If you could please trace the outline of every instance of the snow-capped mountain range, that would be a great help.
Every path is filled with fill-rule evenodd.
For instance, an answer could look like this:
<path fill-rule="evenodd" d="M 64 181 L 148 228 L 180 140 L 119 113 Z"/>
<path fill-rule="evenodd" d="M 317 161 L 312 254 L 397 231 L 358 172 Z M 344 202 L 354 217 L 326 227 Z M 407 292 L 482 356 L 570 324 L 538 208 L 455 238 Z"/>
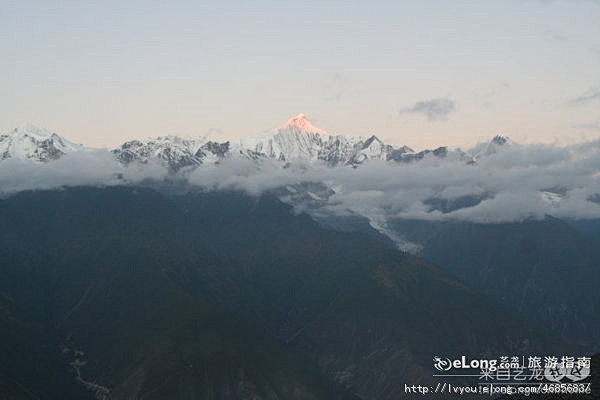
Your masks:
<path fill-rule="evenodd" d="M 386 144 L 374 135 L 367 137 L 331 134 L 313 125 L 304 114 L 299 114 L 282 125 L 266 132 L 238 140 L 219 142 L 200 137 L 189 139 L 173 136 L 128 141 L 113 149 L 94 149 L 70 142 L 57 134 L 27 124 L 0 136 L 0 196 L 24 190 L 78 185 L 147 184 L 169 192 L 185 191 L 192 187 L 211 189 L 241 189 L 253 194 L 268 191 L 299 211 L 305 211 L 325 225 L 338 226 L 345 217 L 362 227 L 365 217 L 369 226 L 404 250 L 418 252 L 420 247 L 396 232 L 392 222 L 397 218 L 421 220 L 463 220 L 479 222 L 501 222 L 548 215 L 595 218 L 599 196 L 595 158 L 597 152 L 593 146 L 585 152 L 575 149 L 573 160 L 557 157 L 553 149 L 528 148 L 500 135 L 464 151 L 458 148 L 441 147 L 417 152 L 408 147 Z M 547 168 L 548 159 L 557 160 L 552 169 Z M 572 180 L 576 170 L 580 178 Z M 514 162 L 517 168 L 508 167 Z"/>
<path fill-rule="evenodd" d="M 10 158 L 16 158 L 27 159 L 40 162 L 45 162 L 55 160 L 67 153 L 77 151 L 83 150 L 84 146 L 70 142 L 57 134 L 46 131 L 30 124 L 27 124 L 14 129 L 7 133 L 0 135 L 0 161 Z"/>
<path fill-rule="evenodd" d="M 499 136 L 488 143 L 483 143 L 469 152 L 445 147 L 417 152 L 406 146 L 397 147 L 383 142 L 374 135 L 366 138 L 360 136 L 342 135 L 333 135 L 313 125 L 304 114 L 299 114 L 278 127 L 263 133 L 234 141 L 216 142 L 200 137 L 192 139 L 186 139 L 175 136 L 165 136 L 149 139 L 128 141 L 110 151 L 121 164 L 158 162 L 164 164 L 173 172 L 206 164 L 217 163 L 225 158 L 238 157 L 253 159 L 269 158 L 287 163 L 301 162 L 316 163 L 323 163 L 329 166 L 357 166 L 369 160 L 380 160 L 394 162 L 415 162 L 427 157 L 433 157 L 463 160 L 468 163 L 476 162 L 479 157 L 495 153 L 501 147 L 512 142 L 507 138 Z M 0 161 L 10 158 L 26 159 L 37 162 L 48 162 L 57 159 L 68 153 L 87 150 L 85 146 L 73 143 L 55 133 L 49 132 L 31 125 L 24 125 L 0 136 Z"/>

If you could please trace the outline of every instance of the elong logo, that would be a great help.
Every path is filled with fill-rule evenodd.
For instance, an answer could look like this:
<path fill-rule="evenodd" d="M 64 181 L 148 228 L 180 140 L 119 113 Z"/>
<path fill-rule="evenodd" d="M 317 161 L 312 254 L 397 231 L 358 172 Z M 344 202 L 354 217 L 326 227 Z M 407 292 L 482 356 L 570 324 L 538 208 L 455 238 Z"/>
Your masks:
<path fill-rule="evenodd" d="M 486 369 L 490 371 L 495 371 L 497 368 L 497 360 L 474 359 L 469 361 L 466 356 L 461 356 L 459 359 L 451 360 L 448 358 L 443 358 L 436 356 L 433 359 L 434 363 L 434 367 L 439 371 L 448 371 L 453 368 L 456 369 Z"/>

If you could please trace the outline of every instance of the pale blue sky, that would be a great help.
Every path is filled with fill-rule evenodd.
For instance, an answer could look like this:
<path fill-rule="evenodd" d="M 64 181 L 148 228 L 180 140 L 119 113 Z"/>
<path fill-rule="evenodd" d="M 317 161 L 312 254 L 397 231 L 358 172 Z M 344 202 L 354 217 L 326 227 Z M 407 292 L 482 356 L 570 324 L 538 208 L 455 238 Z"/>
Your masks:
<path fill-rule="evenodd" d="M 501 132 L 523 142 L 550 141 L 572 142 L 600 136 L 600 0 L 572 0 L 332 1 L 162 1 L 49 1 L 5 0 L 0 3 L 0 132 L 27 121 L 48 128 L 73 140 L 94 146 L 113 146 L 126 139 L 171 134 L 186 136 L 210 134 L 217 140 L 247 136 L 270 128 L 303 111 L 315 124 L 336 133 L 375 134 L 391 142 L 420 148 L 435 145 L 468 145 Z"/>

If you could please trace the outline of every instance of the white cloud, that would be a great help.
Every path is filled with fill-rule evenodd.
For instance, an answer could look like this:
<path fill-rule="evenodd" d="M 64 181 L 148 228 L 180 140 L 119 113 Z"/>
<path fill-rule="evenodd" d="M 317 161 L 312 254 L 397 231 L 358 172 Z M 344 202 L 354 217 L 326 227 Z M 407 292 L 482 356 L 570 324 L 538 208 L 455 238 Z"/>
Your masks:
<path fill-rule="evenodd" d="M 348 167 L 330 168 L 323 165 L 297 165 L 285 167 L 277 161 L 265 160 L 259 163 L 246 159 L 234 158 L 186 171 L 184 176 L 190 184 L 200 186 L 208 190 L 234 189 L 257 195 L 271 189 L 308 182 L 324 182 L 335 191 L 318 212 L 344 214 L 350 211 L 369 217 L 372 222 L 384 227 L 387 218 L 396 217 L 434 220 L 451 219 L 481 222 L 501 222 L 543 217 L 547 215 L 575 218 L 600 218 L 600 205 L 589 200 L 600 193 L 600 139 L 567 147 L 548 145 L 517 145 L 504 148 L 496 153 L 480 159 L 477 165 L 468 165 L 461 160 L 439 159 L 432 156 L 415 163 L 399 164 L 380 161 L 368 162 L 357 168 Z M 47 189 L 70 185 L 115 185 L 139 182 L 145 179 L 161 180 L 169 175 L 161 165 L 141 165 L 133 163 L 126 167 L 116 162 L 108 151 L 90 151 L 70 154 L 56 161 L 45 163 L 38 163 L 9 159 L 0 163 L 0 188 L 5 194 L 28 189 Z M 481 201 L 442 211 L 432 205 L 431 199 L 456 202 L 469 195 Z M 541 191 L 556 192 L 558 200 L 553 202 L 544 201 Z"/>
<path fill-rule="evenodd" d="M 426 116 L 429 121 L 444 121 L 448 119 L 449 115 L 456 110 L 456 105 L 454 101 L 444 98 L 433 99 L 424 101 L 420 101 L 409 107 L 402 108 L 399 112 L 400 115 L 405 114 L 422 114 Z"/>
<path fill-rule="evenodd" d="M 589 201 L 590 197 L 600 192 L 600 140 L 568 147 L 561 147 L 550 145 L 533 145 L 515 146 L 481 159 L 477 165 L 468 165 L 461 161 L 440 160 L 432 157 L 417 163 L 397 164 L 377 161 L 366 163 L 357 168 L 334 168 L 320 167 L 285 169 L 279 163 L 270 163 L 259 168 L 232 161 L 207 169 L 198 169 L 189 177 L 194 184 L 203 184 L 208 187 L 241 189 L 254 194 L 278 187 L 307 181 L 328 183 L 335 191 L 321 211 L 343 214 L 352 211 L 376 219 L 391 217 L 430 219 L 452 219 L 482 222 L 501 222 L 521 220 L 527 218 L 541 218 L 547 215 L 576 218 L 600 218 L 600 205 Z M 456 200 L 467 196 L 483 199 L 479 204 L 443 213 L 428 204 L 428 199 Z M 560 191 L 560 201 L 556 204 L 543 201 L 541 191 Z"/>

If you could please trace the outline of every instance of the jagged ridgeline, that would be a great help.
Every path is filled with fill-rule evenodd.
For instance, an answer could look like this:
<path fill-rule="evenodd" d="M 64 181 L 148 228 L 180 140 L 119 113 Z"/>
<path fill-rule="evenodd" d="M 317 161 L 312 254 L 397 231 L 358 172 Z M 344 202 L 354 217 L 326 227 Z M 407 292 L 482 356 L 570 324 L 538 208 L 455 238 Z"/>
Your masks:
<path fill-rule="evenodd" d="M 167 196 L 146 188 L 126 187 L 91 188 L 81 187 L 54 191 L 23 192 L 0 201 L 0 325 L 0 389 L 7 399 L 109 398 L 114 399 L 396 399 L 406 383 L 426 384 L 432 380 L 432 358 L 438 354 L 451 355 L 545 354 L 569 348 L 436 267 L 363 234 L 335 232 L 321 227 L 306 215 L 296 215 L 274 196 L 250 197 L 233 191 Z"/>
<path fill-rule="evenodd" d="M 151 139 L 131 140 L 111 150 L 116 160 L 126 165 L 135 162 L 146 163 L 155 161 L 164 165 L 174 172 L 183 168 L 216 163 L 226 158 L 259 159 L 263 158 L 284 161 L 321 162 L 331 166 L 358 165 L 368 160 L 379 160 L 401 162 L 415 162 L 427 157 L 448 158 L 473 163 L 480 157 L 494 153 L 501 146 L 510 145 L 509 139 L 499 136 L 490 142 L 482 144 L 467 152 L 461 150 L 444 147 L 416 152 L 407 146 L 395 146 L 384 143 L 374 135 L 366 138 L 354 135 L 330 135 L 324 130 L 313 125 L 304 114 L 300 114 L 278 127 L 261 134 L 234 141 L 217 142 L 201 137 L 186 139 L 175 136 L 164 136 Z M 58 135 L 30 125 L 25 125 L 0 136 L 0 160 L 11 158 L 18 158 L 44 162 L 57 159 L 67 153 L 89 150 L 83 146 L 72 143 Z"/>

